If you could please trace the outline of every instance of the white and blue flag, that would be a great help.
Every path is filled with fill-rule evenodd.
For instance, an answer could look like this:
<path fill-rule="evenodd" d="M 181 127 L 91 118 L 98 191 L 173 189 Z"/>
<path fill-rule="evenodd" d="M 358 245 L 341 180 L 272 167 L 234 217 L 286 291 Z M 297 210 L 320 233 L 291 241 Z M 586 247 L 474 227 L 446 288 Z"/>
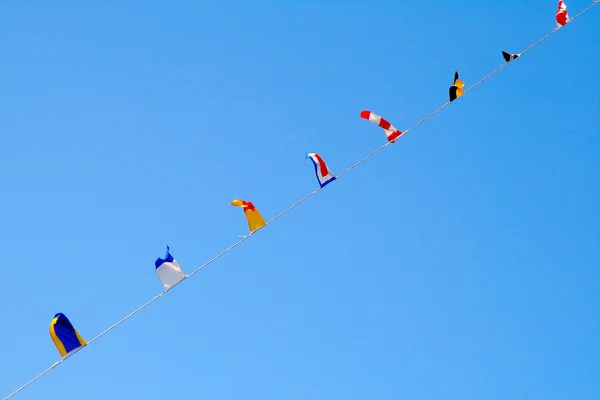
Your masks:
<path fill-rule="evenodd" d="M 186 278 L 185 274 L 178 263 L 173 257 L 170 253 L 169 245 L 167 247 L 167 251 L 164 259 L 158 258 L 155 263 L 156 273 L 163 286 L 165 290 L 168 290 L 176 284 Z"/>

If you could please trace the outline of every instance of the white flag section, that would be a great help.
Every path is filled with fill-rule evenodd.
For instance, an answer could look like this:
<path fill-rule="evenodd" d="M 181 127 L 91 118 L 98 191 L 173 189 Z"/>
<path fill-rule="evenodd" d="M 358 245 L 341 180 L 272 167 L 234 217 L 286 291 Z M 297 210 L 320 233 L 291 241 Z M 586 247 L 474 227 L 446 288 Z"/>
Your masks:
<path fill-rule="evenodd" d="M 185 274 L 178 263 L 169 252 L 169 248 L 167 245 L 167 252 L 164 259 L 158 258 L 155 263 L 156 273 L 163 286 L 165 290 L 168 290 L 176 284 L 186 278 Z"/>

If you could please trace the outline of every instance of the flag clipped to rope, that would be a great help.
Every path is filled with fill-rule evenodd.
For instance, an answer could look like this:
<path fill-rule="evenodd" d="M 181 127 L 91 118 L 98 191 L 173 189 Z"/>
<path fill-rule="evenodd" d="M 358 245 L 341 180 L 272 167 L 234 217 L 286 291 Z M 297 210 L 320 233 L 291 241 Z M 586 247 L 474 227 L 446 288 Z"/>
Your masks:
<path fill-rule="evenodd" d="M 260 213 L 253 204 L 252 202 L 236 199 L 231 202 L 231 206 L 236 206 L 242 208 L 244 212 L 247 219 L 248 225 L 251 233 L 252 233 L 266 225 L 266 223 L 264 219 Z"/>
<path fill-rule="evenodd" d="M 82 347 L 87 345 L 87 342 L 82 338 L 66 316 L 61 313 L 56 313 L 49 327 L 51 337 L 61 356 L 65 358 L 74 351 Z"/>
<path fill-rule="evenodd" d="M 565 25 L 569 22 L 570 22 L 570 19 L 568 15 L 568 10 L 566 5 L 563 0 L 559 0 L 558 5 L 558 10 L 556 14 L 557 29 Z"/>
<path fill-rule="evenodd" d="M 389 122 L 385 119 L 378 115 L 368 110 L 364 110 L 360 112 L 360 117 L 367 120 L 384 129 L 384 131 L 389 142 L 394 143 L 396 142 L 394 141 L 404 133 L 396 128 Z"/>
<path fill-rule="evenodd" d="M 306 157 L 310 159 L 314 165 L 315 173 L 321 188 L 322 188 L 336 179 L 335 175 L 331 172 L 322 158 L 316 153 L 308 153 Z"/>
<path fill-rule="evenodd" d="M 158 257 L 155 263 L 156 273 L 163 286 L 166 291 L 187 277 L 178 263 L 170 253 L 170 249 L 167 245 L 167 251 L 164 259 Z"/>
<path fill-rule="evenodd" d="M 510 53 L 508 53 L 504 51 L 502 51 L 502 53 L 504 60 L 508 63 L 513 60 L 519 57 L 520 57 L 520 53 L 514 53 L 516 54 Z"/>
<path fill-rule="evenodd" d="M 458 72 L 455 72 L 454 84 L 450 87 L 449 91 L 450 101 L 451 102 L 455 100 L 459 97 L 463 95 L 463 88 L 466 84 L 460 80 L 459 81 L 459 77 Z"/>

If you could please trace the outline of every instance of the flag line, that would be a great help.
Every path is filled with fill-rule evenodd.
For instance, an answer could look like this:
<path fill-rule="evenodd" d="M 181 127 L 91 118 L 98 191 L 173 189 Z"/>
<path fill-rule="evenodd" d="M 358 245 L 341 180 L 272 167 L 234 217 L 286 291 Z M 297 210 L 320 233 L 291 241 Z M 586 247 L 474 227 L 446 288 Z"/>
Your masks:
<path fill-rule="evenodd" d="M 255 233 L 250 233 L 206 262 L 186 276 L 186 278 L 172 286 L 169 290 L 164 291 L 155 296 L 144 304 L 103 331 L 88 342 L 86 346 L 82 347 L 71 353 L 66 357 L 56 362 L 30 381 L 23 385 L 2 400 L 7 400 L 41 378 L 59 365 L 68 358 L 100 338 L 160 298 L 170 290 L 229 252 L 251 237 Z M 323 188 L 318 188 L 302 198 L 269 220 L 260 230 L 272 223 L 320 191 Z M 349 172 L 391 144 L 392 143 L 388 141 L 337 175 L 337 179 Z M 403 135 L 414 129 L 435 115 L 448 106 L 452 102 L 448 101 L 424 117 L 405 130 Z M 507 61 L 464 90 L 463 95 L 476 87 L 497 73 L 509 64 Z M 554 28 L 554 29 L 523 50 L 520 54 L 524 54 L 532 49 L 557 32 L 560 28 Z M 592 8 L 600 3 L 595 1 L 570 19 L 569 24 Z"/>

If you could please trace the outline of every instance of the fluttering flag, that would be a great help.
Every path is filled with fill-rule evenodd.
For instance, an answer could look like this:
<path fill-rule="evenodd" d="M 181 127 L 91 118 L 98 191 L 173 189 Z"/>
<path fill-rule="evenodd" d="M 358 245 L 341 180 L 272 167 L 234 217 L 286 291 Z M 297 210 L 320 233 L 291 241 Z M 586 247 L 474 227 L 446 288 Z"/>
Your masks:
<path fill-rule="evenodd" d="M 364 119 L 368 120 L 375 124 L 384 129 L 387 138 L 389 142 L 394 143 L 396 142 L 394 141 L 404 133 L 396 128 L 389 122 L 380 116 L 368 110 L 365 110 L 360 112 L 360 117 Z"/>
<path fill-rule="evenodd" d="M 57 313 L 52 320 L 49 328 L 51 337 L 54 343 L 62 357 L 65 358 L 72 352 L 82 347 L 87 345 L 87 342 L 82 338 L 66 316 L 61 313 Z"/>
<path fill-rule="evenodd" d="M 566 4 L 561 0 L 559 0 L 558 5 L 558 10 L 556 14 L 557 29 L 567 24 L 570 20 Z"/>
<path fill-rule="evenodd" d="M 261 228 L 266 225 L 266 223 L 261 214 L 251 202 L 236 199 L 231 202 L 231 205 L 234 206 L 241 207 L 243 210 L 247 219 L 249 228 L 251 233 Z"/>
<path fill-rule="evenodd" d="M 520 55 L 520 53 L 515 53 L 515 54 L 504 52 L 506 51 L 502 51 L 502 54 L 504 59 L 507 63 L 519 57 Z"/>
<path fill-rule="evenodd" d="M 459 77 L 458 72 L 455 72 L 454 84 L 450 87 L 449 91 L 450 101 L 451 102 L 455 100 L 459 97 L 463 95 L 463 88 L 466 84 L 460 80 L 459 81 Z"/>
<path fill-rule="evenodd" d="M 187 277 L 178 263 L 173 257 L 170 253 L 170 249 L 167 245 L 167 251 L 164 259 L 159 258 L 155 261 L 156 273 L 163 286 L 165 291 L 169 289 Z"/>
<path fill-rule="evenodd" d="M 336 179 L 335 175 L 331 172 L 322 158 L 318 154 L 314 153 L 308 153 L 307 156 L 312 162 L 314 164 L 316 176 L 321 188 L 325 186 Z"/>

